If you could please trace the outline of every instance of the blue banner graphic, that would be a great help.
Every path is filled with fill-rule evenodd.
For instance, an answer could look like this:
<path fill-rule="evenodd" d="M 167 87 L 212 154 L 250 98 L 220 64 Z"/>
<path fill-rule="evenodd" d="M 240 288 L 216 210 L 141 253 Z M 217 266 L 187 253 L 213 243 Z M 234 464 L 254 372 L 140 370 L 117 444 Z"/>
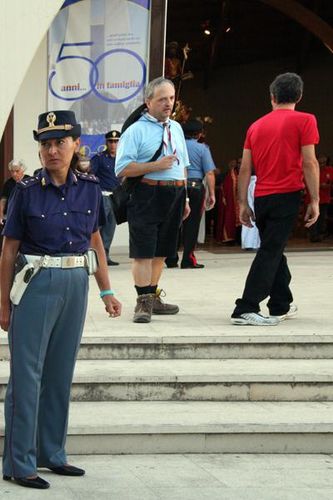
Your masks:
<path fill-rule="evenodd" d="M 53 110 L 70 109 L 74 111 L 82 126 L 83 132 L 82 142 L 86 153 L 90 155 L 99 150 L 104 143 L 104 134 L 111 129 L 120 129 L 122 124 L 130 113 L 143 102 L 143 92 L 147 77 L 150 0 L 66 0 L 49 30 L 49 39 L 48 56 L 49 62 L 48 91 L 48 108 Z"/>

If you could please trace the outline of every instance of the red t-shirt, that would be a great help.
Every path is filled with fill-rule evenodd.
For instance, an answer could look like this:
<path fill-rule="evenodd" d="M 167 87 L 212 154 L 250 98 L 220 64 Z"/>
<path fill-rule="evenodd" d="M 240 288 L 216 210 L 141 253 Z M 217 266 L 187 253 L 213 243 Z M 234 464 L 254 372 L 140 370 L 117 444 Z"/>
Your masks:
<path fill-rule="evenodd" d="M 264 116 L 252 124 L 247 133 L 244 148 L 251 150 L 252 159 L 257 179 L 255 191 L 255 197 L 268 195 L 276 193 L 283 193 L 297 191 L 304 188 L 302 162 L 301 147 L 306 145 L 317 144 L 319 140 L 319 136 L 316 119 L 314 115 L 287 109 L 277 109 Z"/>

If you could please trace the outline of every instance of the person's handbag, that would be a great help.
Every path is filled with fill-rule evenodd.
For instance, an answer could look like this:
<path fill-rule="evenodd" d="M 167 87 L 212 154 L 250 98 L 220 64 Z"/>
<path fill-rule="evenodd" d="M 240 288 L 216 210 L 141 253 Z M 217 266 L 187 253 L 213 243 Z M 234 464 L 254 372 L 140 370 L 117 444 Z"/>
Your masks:
<path fill-rule="evenodd" d="M 123 182 L 113 190 L 112 199 L 113 209 L 117 225 L 121 224 L 127 221 L 127 207 L 130 197 L 134 190 L 136 186 L 140 183 L 143 176 L 138 176 L 136 177 L 125 178 Z M 163 146 L 163 138 L 160 145 L 149 162 L 153 162 L 160 156 Z"/>

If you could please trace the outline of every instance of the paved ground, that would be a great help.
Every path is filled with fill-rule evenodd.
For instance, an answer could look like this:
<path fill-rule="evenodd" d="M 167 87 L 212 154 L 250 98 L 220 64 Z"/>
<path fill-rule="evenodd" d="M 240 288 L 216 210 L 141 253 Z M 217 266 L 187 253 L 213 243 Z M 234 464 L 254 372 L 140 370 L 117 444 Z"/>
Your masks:
<path fill-rule="evenodd" d="M 86 476 L 82 478 L 63 478 L 46 471 L 41 471 L 41 476 L 51 482 L 51 489 L 44 491 L 31 490 L 0 481 L 0 499 L 27 500 L 47 499 L 54 500 L 231 500 L 331 500 L 333 496 L 333 455 L 187 455 L 141 455 L 87 456 L 73 457 L 71 462 L 86 468 Z"/>
<path fill-rule="evenodd" d="M 72 463 L 85 467 L 88 474 L 83 478 L 63 478 L 46 471 L 40 475 L 52 482 L 52 488 L 46 492 L 25 489 L 0 481 L 0 499 L 28 500 L 45 498 L 67 500 L 75 499 L 148 500 L 324 500 L 333 499 L 333 455 L 221 455 L 175 455 L 79 456 L 71 458 Z M 171 269 L 165 271 L 161 285 L 167 289 L 169 300 L 178 303 L 181 308 L 179 315 L 171 318 L 155 318 L 150 325 L 136 325 L 131 322 L 135 297 L 129 270 L 129 261 L 125 254 L 112 256 L 122 264 L 111 270 L 112 282 L 118 296 L 124 303 L 124 316 L 116 320 L 109 319 L 104 313 L 95 283 L 91 281 L 90 302 L 85 331 L 85 336 L 119 336 L 131 334 L 135 336 L 174 335 L 230 335 L 235 333 L 247 336 L 250 333 L 268 334 L 267 328 L 237 327 L 230 325 L 229 319 L 235 298 L 240 295 L 253 254 L 246 253 L 216 255 L 206 252 L 199 252 L 198 259 L 207 265 L 204 270 L 189 270 Z M 290 253 L 288 257 L 294 279 L 292 284 L 299 310 L 299 318 L 268 329 L 270 334 L 278 333 L 300 335 L 307 333 L 318 335 L 332 334 L 332 295 L 333 282 L 332 251 L 322 252 Z"/>
<path fill-rule="evenodd" d="M 230 316 L 234 307 L 235 299 L 241 295 L 248 270 L 254 254 L 250 252 L 223 254 L 214 254 L 204 251 L 196 253 L 199 262 L 204 263 L 207 268 L 198 270 L 184 269 L 165 269 L 160 285 L 167 293 L 166 301 L 179 304 L 180 312 L 176 316 L 155 317 L 150 324 L 133 324 L 132 319 L 136 296 L 130 273 L 130 261 L 125 253 L 112 257 L 121 262 L 120 266 L 110 268 L 112 285 L 123 304 L 123 317 L 114 320 L 108 318 L 104 311 L 95 282 L 91 280 L 88 314 L 84 334 L 88 336 L 106 336 L 118 337 L 131 335 L 148 337 L 161 336 L 226 335 L 268 334 L 308 334 L 323 335 L 332 333 L 333 268 L 332 263 L 333 251 L 293 252 L 287 253 L 288 260 L 293 277 L 291 285 L 295 302 L 298 306 L 299 312 L 297 319 L 283 322 L 277 327 L 238 327 L 230 324 Z M 267 313 L 264 303 L 262 313 Z"/>

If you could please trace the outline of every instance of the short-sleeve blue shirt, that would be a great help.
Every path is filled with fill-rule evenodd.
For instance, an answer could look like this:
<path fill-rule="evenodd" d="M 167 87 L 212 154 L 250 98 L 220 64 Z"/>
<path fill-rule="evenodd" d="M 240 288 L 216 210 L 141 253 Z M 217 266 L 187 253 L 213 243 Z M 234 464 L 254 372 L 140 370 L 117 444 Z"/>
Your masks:
<path fill-rule="evenodd" d="M 90 163 L 93 173 L 98 177 L 100 181 L 100 185 L 101 189 L 106 191 L 113 189 L 120 184 L 119 180 L 115 174 L 115 158 L 110 155 L 107 150 L 96 155 L 91 159 Z"/>
<path fill-rule="evenodd" d="M 117 150 L 115 171 L 117 175 L 132 162 L 143 163 L 148 162 L 153 156 L 158 149 L 161 143 L 163 135 L 163 124 L 160 122 L 153 122 L 149 120 L 143 115 L 139 120 L 126 129 L 120 138 Z M 170 131 L 172 138 L 172 142 L 176 150 L 176 154 L 178 161 L 174 162 L 171 169 L 149 173 L 144 175 L 144 177 L 155 180 L 181 180 L 185 178 L 184 170 L 189 164 L 189 160 L 184 135 L 180 124 L 174 120 L 170 120 Z M 170 143 L 168 147 L 167 155 L 173 154 Z M 165 154 L 162 151 L 160 158 Z"/>
<path fill-rule="evenodd" d="M 194 178 L 197 179 L 203 179 L 207 172 L 214 170 L 216 168 L 208 145 L 199 142 L 195 139 L 186 139 L 186 144 L 190 161 L 190 165 L 187 169 L 187 175 L 188 179 Z"/>
<path fill-rule="evenodd" d="M 91 234 L 98 229 L 101 203 L 101 192 L 98 179 L 93 175 L 69 171 L 66 183 L 61 186 L 54 185 L 49 176 L 47 170 L 43 169 L 37 176 L 18 182 L 9 203 L 6 222 L 3 234 L 8 237 L 21 241 L 20 248 L 21 253 L 37 255 L 80 254 L 86 252 L 90 245 Z"/>

